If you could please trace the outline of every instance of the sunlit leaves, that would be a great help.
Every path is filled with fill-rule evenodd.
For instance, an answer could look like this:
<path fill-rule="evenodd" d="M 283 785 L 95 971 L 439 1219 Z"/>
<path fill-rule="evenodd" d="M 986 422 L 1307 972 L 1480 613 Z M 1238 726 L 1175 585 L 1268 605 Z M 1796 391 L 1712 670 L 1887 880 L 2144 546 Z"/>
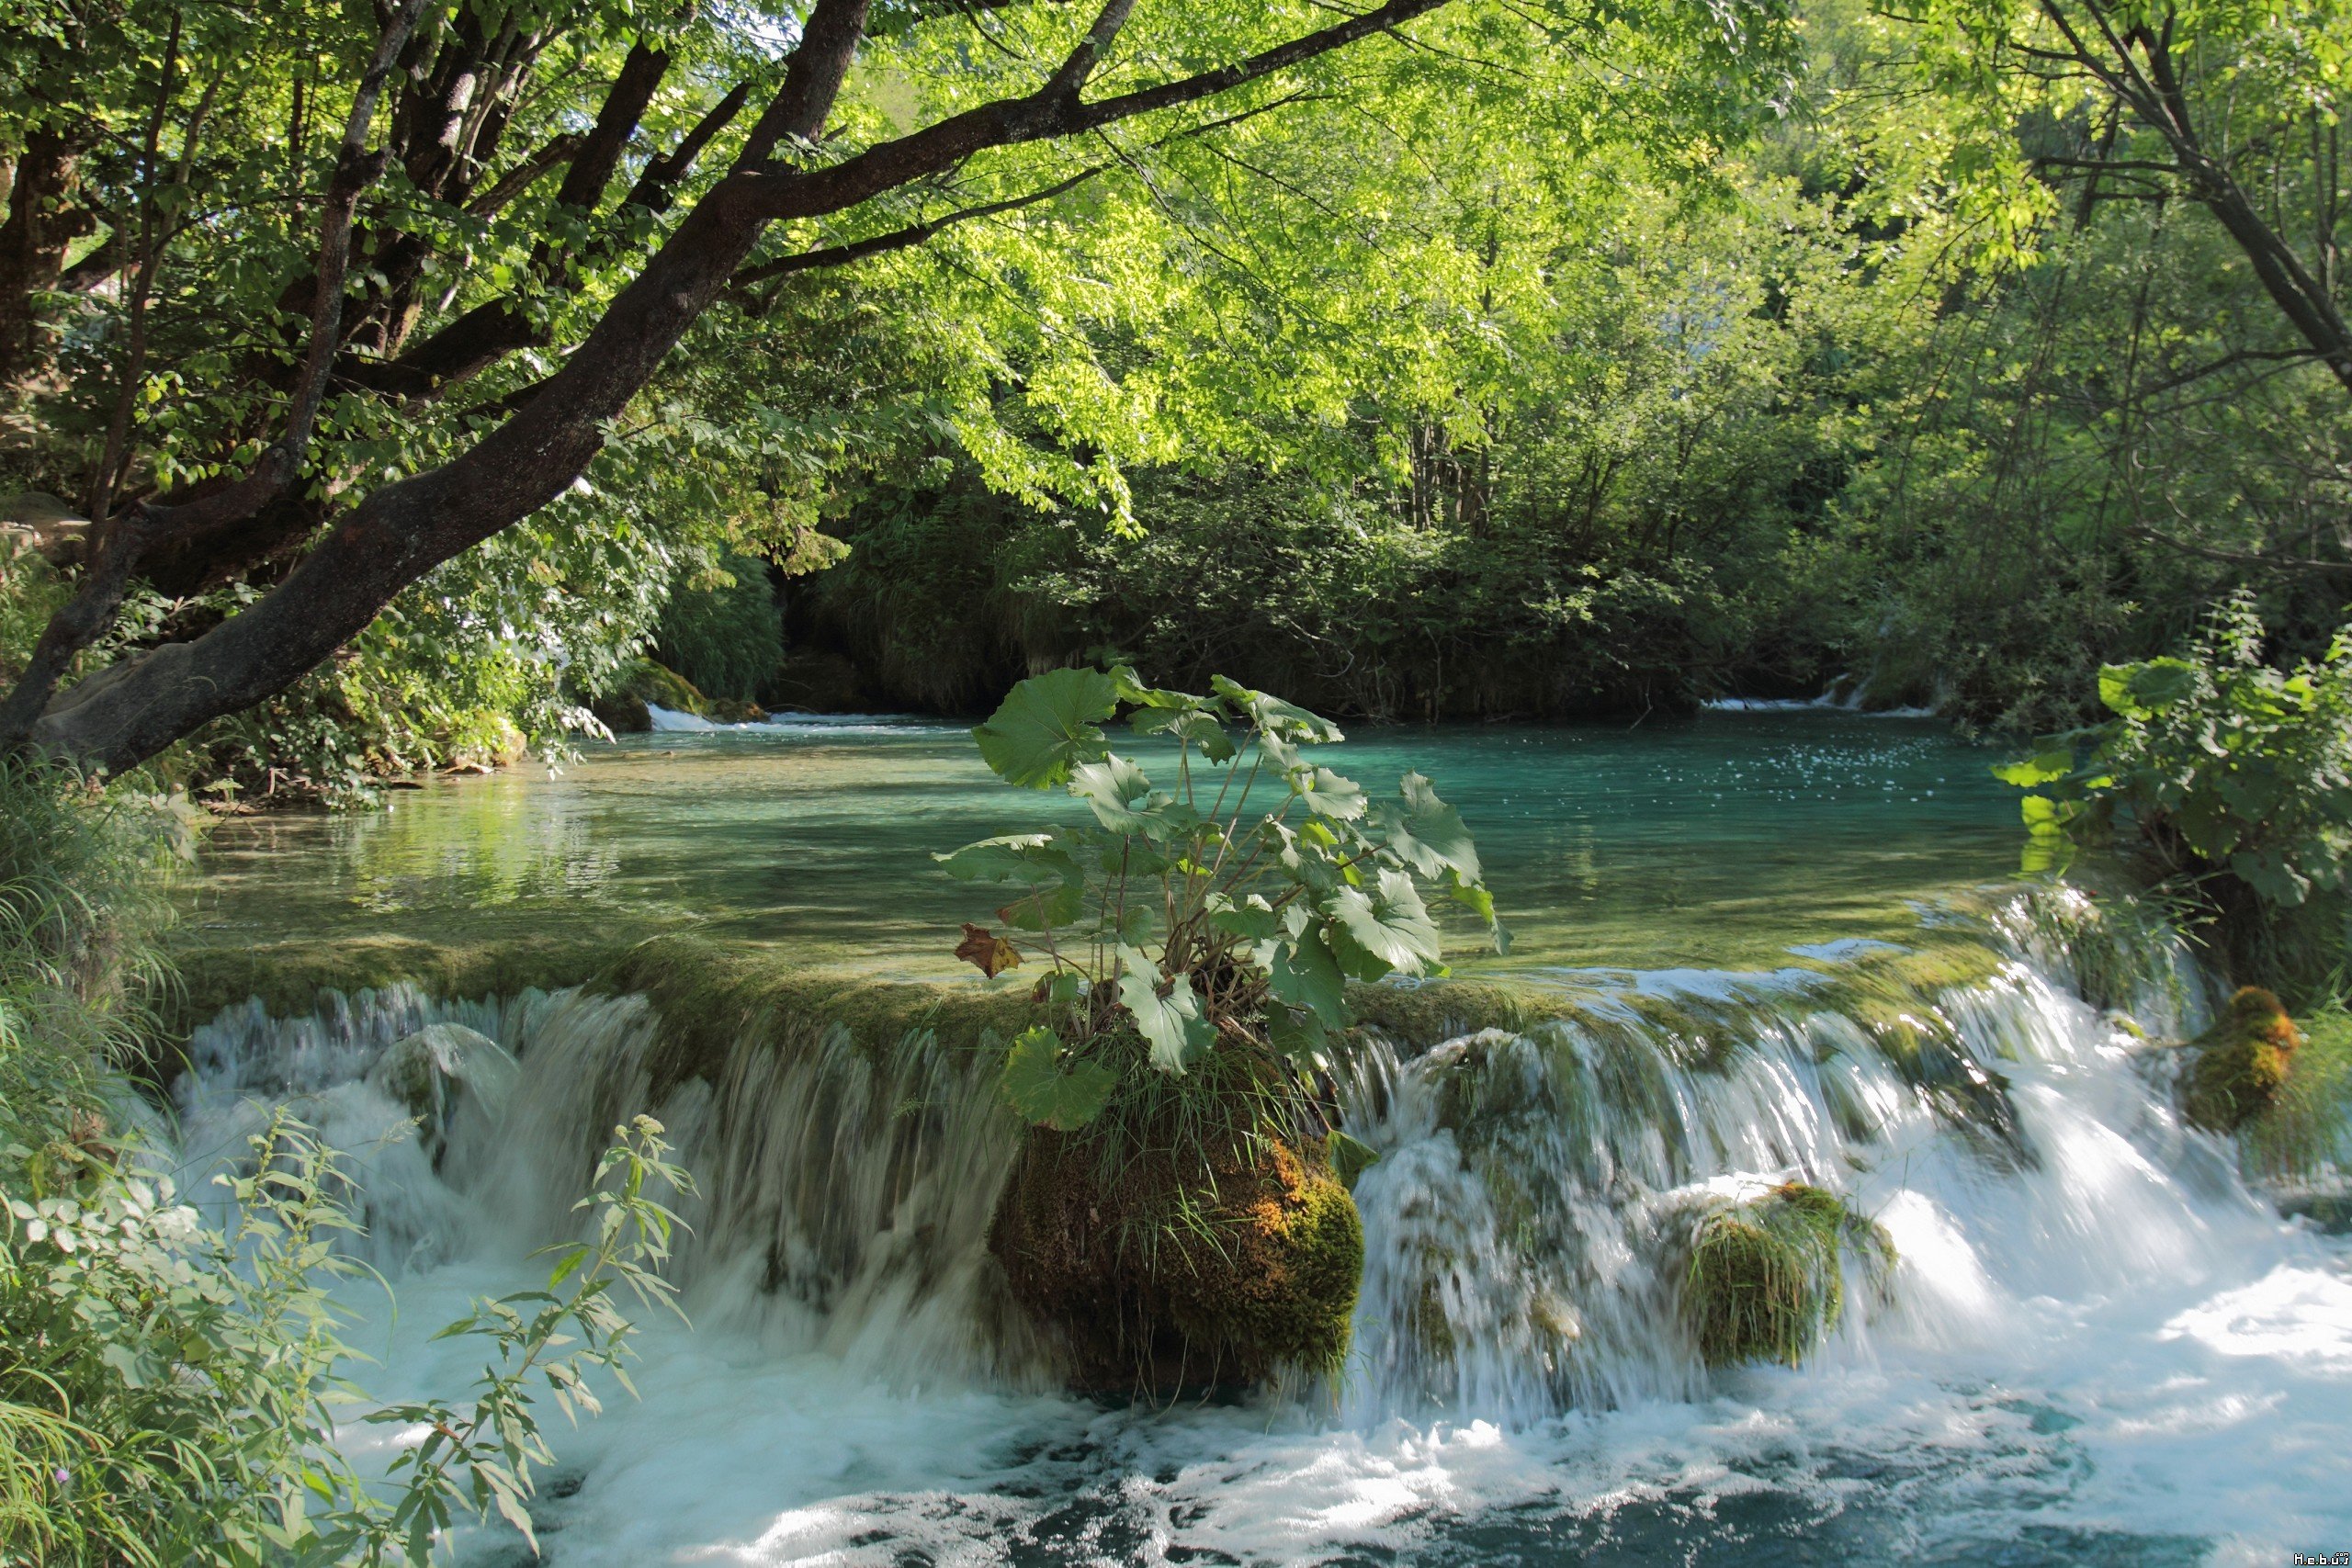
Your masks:
<path fill-rule="evenodd" d="M 1064 669 L 1018 683 L 989 720 L 973 731 L 983 759 L 999 777 L 1017 786 L 1043 788 L 1067 781 L 1078 762 L 1102 760 L 1106 754 L 1101 724 L 1113 716 L 1118 703 L 1116 687 L 1109 676 L 1091 669 Z"/>
<path fill-rule="evenodd" d="M 1336 889 L 1320 905 L 1329 919 L 1333 951 L 1346 973 L 1358 979 L 1381 979 L 1392 973 L 1417 975 L 1440 966 L 1440 936 L 1409 875 L 1383 869 L 1372 887 L 1342 886 Z"/>

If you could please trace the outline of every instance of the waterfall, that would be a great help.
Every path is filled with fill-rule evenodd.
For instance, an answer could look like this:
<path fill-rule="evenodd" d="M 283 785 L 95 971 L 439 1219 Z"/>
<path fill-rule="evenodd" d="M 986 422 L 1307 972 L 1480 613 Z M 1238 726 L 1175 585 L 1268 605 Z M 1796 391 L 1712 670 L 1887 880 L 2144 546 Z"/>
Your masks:
<path fill-rule="evenodd" d="M 997 1280 L 986 1235 L 1018 1141 L 983 1055 L 919 1030 L 889 1048 L 824 1018 L 754 1017 L 719 1058 L 684 1071 L 677 1040 L 645 998 L 575 989 L 461 1002 L 400 987 L 322 999 L 300 1019 L 234 1007 L 196 1032 L 177 1094 L 186 1161 L 202 1167 L 287 1103 L 353 1156 L 370 1260 L 394 1279 L 451 1280 L 559 1235 L 612 1126 L 650 1107 L 703 1186 L 673 1266 L 702 1345 L 727 1346 L 722 1371 L 678 1348 L 680 1389 L 639 1416 L 668 1459 L 624 1462 L 620 1438 L 582 1434 L 576 1450 L 603 1481 L 548 1516 L 631 1524 L 595 1562 L 643 1561 L 664 1542 L 761 1539 L 740 1561 L 779 1561 L 814 1541 L 847 1553 L 885 1517 L 909 1539 L 962 1540 L 1021 1509 L 890 1502 L 944 1483 L 1045 1496 L 1110 1463 L 1151 1475 L 1087 1506 L 1165 1511 L 1154 1531 L 1257 1560 L 1316 1540 L 1430 1529 L 1442 1501 L 1546 1495 L 1598 1431 L 1637 1434 L 1606 1485 L 1681 1495 L 1656 1476 L 1656 1410 L 1721 1411 L 1726 1399 L 1776 1401 L 1805 1457 L 1753 1461 L 1781 1477 L 1857 1464 L 1836 1445 L 1877 1424 L 1946 1493 L 1993 1512 L 2079 1498 L 2094 1520 L 2143 1509 L 2165 1530 L 2241 1495 L 2281 1512 L 2343 1469 L 2326 1386 L 2267 1381 L 2269 1357 L 2352 1378 L 2352 1292 L 2336 1243 L 2277 1214 L 2223 1141 L 2185 1129 L 2174 1111 L 2175 1042 L 2201 1028 L 2212 997 L 2177 942 L 2133 912 L 2059 890 L 2004 906 L 1986 927 L 1999 953 L 1966 983 L 1891 991 L 1863 959 L 1758 975 L 1528 973 L 1516 983 L 1559 1004 L 1548 1022 L 1415 1041 L 1367 1030 L 1338 1074 L 1344 1122 L 1381 1155 L 1355 1186 L 1367 1244 L 1352 1360 L 1340 1385 L 1223 1426 L 1207 1415 L 1114 1432 L 1087 1407 L 1046 1399 L 1054 1370 Z M 1795 1179 L 1836 1193 L 1893 1241 L 1890 1269 L 1847 1256 L 1843 1316 L 1804 1371 L 1705 1366 L 1688 1325 L 1685 1261 L 1697 1216 Z M 376 1070 L 398 1043 L 441 1024 L 476 1032 L 517 1064 L 504 1095 L 457 1095 L 422 1122 Z M 824 1444 L 851 1408 L 871 1439 L 868 1480 L 792 1479 L 728 1468 L 741 1442 Z M 1346 1474 L 1363 1506 L 1297 1521 L 1251 1487 L 1240 1452 Z M 1931 1458 L 1965 1428 L 2036 1501 L 1975 1491 L 1973 1461 L 1947 1472 Z M 2272 1461 L 2199 1434 L 2252 1419 L 2288 1424 L 2290 1458 Z M 1684 1416 L 1675 1443 L 1704 1442 L 1717 1470 L 1760 1439 Z M 2121 1444 L 2107 1472 L 2075 1474 L 2047 1454 Z M 1903 1388 L 1858 1414 L 1835 1389 Z M 2004 1393 L 2056 1382 L 2061 1366 L 2084 1392 Z M 1252 1509 L 1292 1520 L 1271 1547 Z M 1541 1433 L 1552 1472 L 1521 1461 Z M 791 1509 L 847 1491 L 858 1505 Z"/>

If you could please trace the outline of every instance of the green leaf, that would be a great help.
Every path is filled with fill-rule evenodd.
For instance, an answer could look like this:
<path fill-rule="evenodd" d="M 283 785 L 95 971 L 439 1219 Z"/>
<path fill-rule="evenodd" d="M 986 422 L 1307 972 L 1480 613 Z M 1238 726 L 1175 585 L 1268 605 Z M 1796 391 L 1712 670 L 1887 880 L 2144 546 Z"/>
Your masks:
<path fill-rule="evenodd" d="M 1073 767 L 1069 785 L 1070 793 L 1086 801 L 1102 825 L 1113 832 L 1128 835 L 1148 833 L 1158 826 L 1154 818 L 1155 807 L 1168 804 L 1166 795 L 1156 795 L 1141 768 L 1129 760 L 1113 754 L 1100 761 L 1080 763 Z"/>
<path fill-rule="evenodd" d="M 1357 979 L 1374 980 L 1395 972 L 1416 975 L 1440 968 L 1440 937 L 1409 876 L 1395 871 L 1382 871 L 1371 890 L 1355 886 L 1340 886 L 1317 903 L 1329 920 L 1333 951 L 1345 973 Z"/>
<path fill-rule="evenodd" d="M 1325 1066 L 1330 1032 L 1321 1019 L 1311 1010 L 1277 1003 L 1267 1009 L 1266 1021 L 1270 1045 L 1279 1054 L 1307 1066 L 1318 1067 Z"/>
<path fill-rule="evenodd" d="M 1385 806 L 1380 818 L 1390 851 L 1417 874 L 1432 879 L 1450 873 L 1463 885 L 1477 884 L 1483 874 L 1474 840 L 1458 811 L 1439 797 L 1429 779 L 1416 772 L 1407 773 L 1400 782 L 1401 807 Z M 1491 920 L 1490 900 L 1487 917 Z"/>
<path fill-rule="evenodd" d="M 1250 720 L 1260 730 L 1279 739 L 1302 744 L 1332 743 L 1344 739 L 1339 728 L 1327 719 L 1281 699 L 1242 686 L 1221 674 L 1212 679 L 1212 691 Z"/>
<path fill-rule="evenodd" d="M 1008 881 L 1083 883 L 1084 874 L 1074 858 L 1049 834 L 1035 833 L 1002 836 L 972 843 L 948 853 L 932 856 L 951 875 L 965 881 L 995 882 Z"/>
<path fill-rule="evenodd" d="M 2007 764 L 1995 765 L 1991 770 L 1996 778 L 2017 786 L 2031 788 L 2058 780 L 2073 770 L 2074 758 L 2070 750 L 2046 750 L 2028 759 Z"/>
<path fill-rule="evenodd" d="M 1100 725 L 1116 711 L 1119 692 L 1112 677 L 1095 670 L 1065 669 L 1025 680 L 1014 687 L 990 718 L 973 732 L 984 760 L 1001 780 L 1017 786 L 1041 788 L 1066 782 L 1077 762 L 1100 760 L 1108 754 Z"/>
<path fill-rule="evenodd" d="M 1252 893 L 1238 903 L 1226 894 L 1215 892 L 1204 902 L 1209 924 L 1213 930 L 1239 937 L 1253 943 L 1272 940 L 1282 928 L 1280 919 L 1263 897 Z"/>
<path fill-rule="evenodd" d="M 1064 1044 L 1053 1030 L 1036 1025 L 1019 1034 L 1009 1050 L 1000 1082 L 1003 1096 L 1015 1111 L 1031 1123 L 1068 1133 L 1085 1126 L 1101 1115 L 1116 1083 L 1116 1072 L 1098 1062 L 1074 1056 L 1064 1066 Z"/>
<path fill-rule="evenodd" d="M 1214 1041 L 1214 1028 L 1200 1013 L 1199 998 L 1186 977 L 1163 981 L 1155 964 L 1133 946 L 1117 949 L 1122 967 L 1117 992 L 1149 1046 L 1153 1065 L 1168 1074 L 1182 1075 Z"/>
<path fill-rule="evenodd" d="M 1205 709 L 1180 710 L 1148 708 L 1137 711 L 1130 719 L 1131 728 L 1138 734 L 1166 733 L 1196 747 L 1210 762 L 1223 764 L 1238 755 L 1238 747 L 1222 719 Z"/>
<path fill-rule="evenodd" d="M 1316 767 L 1311 775 L 1297 781 L 1295 784 L 1303 803 L 1310 812 L 1340 821 L 1351 821 L 1364 815 L 1368 804 L 1363 790 L 1352 781 L 1327 768 Z"/>
<path fill-rule="evenodd" d="M 2104 666 L 2099 673 L 2098 689 L 2101 703 L 2124 718 L 2138 718 L 2177 703 L 2194 692 L 2196 682 L 2196 667 L 2184 659 L 2165 657 L 2131 664 Z"/>
<path fill-rule="evenodd" d="M 1062 883 L 1041 888 L 998 908 L 997 917 L 1006 924 L 1019 930 L 1040 931 L 1066 927 L 1078 919 L 1084 908 L 1084 887 L 1077 883 Z"/>
<path fill-rule="evenodd" d="M 1281 1002 L 1310 1010 L 1326 1026 L 1344 1028 L 1348 1021 L 1344 1000 L 1344 976 L 1321 928 L 1311 928 L 1286 942 L 1262 943 L 1254 955 L 1268 973 L 1270 992 Z"/>
<path fill-rule="evenodd" d="M 1344 1186 L 1352 1191 L 1361 1174 L 1379 1160 L 1380 1155 L 1368 1145 L 1340 1129 L 1334 1128 L 1326 1133 L 1326 1153 L 1334 1174 Z"/>

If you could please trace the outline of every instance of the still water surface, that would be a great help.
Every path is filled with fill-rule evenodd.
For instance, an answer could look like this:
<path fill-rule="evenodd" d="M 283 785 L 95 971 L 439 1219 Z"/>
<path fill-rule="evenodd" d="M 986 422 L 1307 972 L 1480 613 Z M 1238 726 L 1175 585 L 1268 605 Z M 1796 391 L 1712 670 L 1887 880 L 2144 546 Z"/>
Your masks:
<path fill-rule="evenodd" d="M 1009 790 L 986 773 L 964 728 L 911 723 L 813 725 L 650 737 L 591 749 L 555 775 L 537 766 L 395 793 L 389 812 L 232 820 L 211 834 L 188 937 L 205 945 L 380 933 L 447 940 L 693 920 L 726 940 L 787 944 L 825 964 L 899 973 L 947 974 L 959 921 L 985 918 L 993 899 L 939 873 L 929 855 L 978 838 L 1082 818 L 1084 809 L 1063 794 Z M 1961 743 L 1935 722 L 1808 714 L 1717 714 L 1634 728 L 1419 728 L 1367 730 L 1331 751 L 1333 762 L 1378 795 L 1417 767 L 1461 808 L 1476 836 L 1521 963 L 1639 967 L 1772 965 L 1790 943 L 1899 935 L 1916 923 L 1915 902 L 2014 871 L 2018 840 L 2012 793 L 1988 776 L 1998 753 Z M 1459 959 L 1477 963 L 1475 931 L 1461 926 Z"/>

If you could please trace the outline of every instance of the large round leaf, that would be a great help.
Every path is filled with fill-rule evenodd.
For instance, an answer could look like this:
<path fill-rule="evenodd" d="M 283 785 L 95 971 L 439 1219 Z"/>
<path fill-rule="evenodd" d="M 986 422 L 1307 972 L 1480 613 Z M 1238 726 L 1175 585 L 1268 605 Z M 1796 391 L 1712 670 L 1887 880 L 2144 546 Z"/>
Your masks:
<path fill-rule="evenodd" d="M 1150 1048 L 1151 1061 L 1163 1071 L 1180 1076 L 1214 1042 L 1214 1027 L 1201 1015 L 1198 997 L 1186 977 L 1163 982 L 1156 964 L 1132 946 L 1118 950 L 1122 967 L 1117 992 Z"/>
<path fill-rule="evenodd" d="M 1063 1043 L 1053 1031 L 1038 1025 L 1018 1035 L 1008 1054 L 1001 1081 L 1001 1091 L 1015 1111 L 1031 1122 L 1068 1133 L 1083 1127 L 1102 1114 L 1117 1079 L 1113 1069 L 1085 1058 L 1070 1058 L 1065 1066 Z"/>
<path fill-rule="evenodd" d="M 1376 980 L 1394 971 L 1414 976 L 1440 966 L 1440 937 L 1409 876 L 1398 872 L 1383 871 L 1371 889 L 1343 886 L 1332 891 L 1318 906 L 1329 919 L 1333 949 L 1342 969 L 1357 979 Z"/>
<path fill-rule="evenodd" d="M 1017 786 L 1042 788 L 1067 782 L 1076 763 L 1102 760 L 1107 753 L 1099 723 L 1111 717 L 1117 706 L 1118 690 L 1111 677 L 1096 670 L 1067 669 L 1025 680 L 1015 686 L 989 719 L 973 731 L 984 761 L 999 777 Z"/>

